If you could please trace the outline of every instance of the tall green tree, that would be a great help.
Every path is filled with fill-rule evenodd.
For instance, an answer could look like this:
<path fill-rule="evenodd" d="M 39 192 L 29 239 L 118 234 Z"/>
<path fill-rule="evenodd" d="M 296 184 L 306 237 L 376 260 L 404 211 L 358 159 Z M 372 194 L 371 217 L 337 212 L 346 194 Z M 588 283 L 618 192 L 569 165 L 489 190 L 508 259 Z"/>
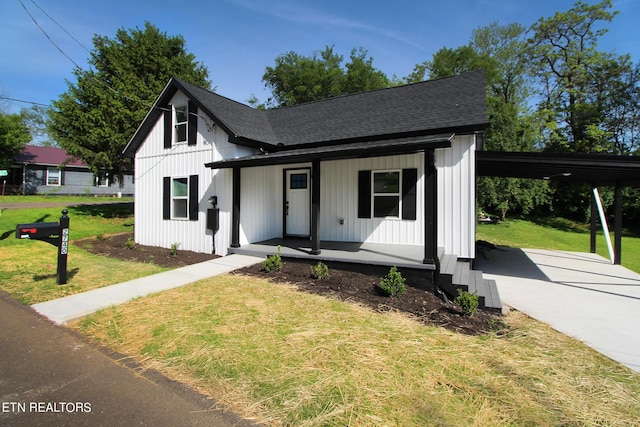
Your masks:
<path fill-rule="evenodd" d="M 548 150 L 556 151 L 586 153 L 615 151 L 613 144 L 602 125 L 607 111 L 606 100 L 615 90 L 613 82 L 619 79 L 624 71 L 626 59 L 611 53 L 603 52 L 597 49 L 598 40 L 608 31 L 603 25 L 612 21 L 617 13 L 610 10 L 612 6 L 611 0 L 605 0 L 596 4 L 589 4 L 579 1 L 567 12 L 558 12 L 552 17 L 539 19 L 531 28 L 532 35 L 529 41 L 531 49 L 532 69 L 537 77 L 541 100 L 539 108 L 546 118 L 546 145 Z"/>
<path fill-rule="evenodd" d="M 537 151 L 536 121 L 527 106 L 529 95 L 527 69 L 527 47 L 524 27 L 518 24 L 502 25 L 495 23 L 474 30 L 470 42 L 466 45 L 453 49 L 445 47 L 436 52 L 431 60 L 423 63 L 422 67 L 428 71 L 430 78 L 441 78 L 478 69 L 485 70 L 487 111 L 491 126 L 486 132 L 483 139 L 484 150 L 493 151 Z M 517 213 L 527 213 L 550 202 L 550 191 L 546 182 L 513 178 L 491 177 L 480 177 L 477 182 L 478 203 L 482 209 L 498 213 L 504 218 L 508 212 Z M 417 65 L 414 72 L 422 66 Z"/>
<path fill-rule="evenodd" d="M 373 67 L 373 61 L 371 57 L 367 58 L 367 51 L 361 48 L 351 50 L 349 61 L 343 68 L 343 56 L 335 53 L 333 47 L 326 46 L 324 50 L 314 53 L 310 56 L 304 56 L 292 51 L 282 54 L 275 59 L 275 65 L 266 67 L 262 80 L 267 88 L 271 89 L 272 96 L 267 102 L 267 106 L 272 107 L 288 106 L 325 99 L 357 92 L 388 87 L 391 83 L 385 74 Z M 254 97 L 250 102 L 256 106 L 258 102 Z"/>
<path fill-rule="evenodd" d="M 0 169 L 4 169 L 8 168 L 16 156 L 31 139 L 29 131 L 22 114 L 5 114 L 0 111 Z"/>
<path fill-rule="evenodd" d="M 124 172 L 131 169 L 130 160 L 121 158 L 122 151 L 158 95 L 171 77 L 175 76 L 205 88 L 210 88 L 207 68 L 196 61 L 195 56 L 186 50 L 184 37 L 180 36 L 169 36 L 147 21 L 143 29 L 119 29 L 114 38 L 96 35 L 93 40 L 94 46 L 89 58 L 90 70 L 74 69 L 75 82 L 67 82 L 68 90 L 56 100 L 50 113 L 49 129 L 59 145 L 72 155 L 86 162 L 95 175 L 107 174 L 112 178 L 122 178 Z"/>

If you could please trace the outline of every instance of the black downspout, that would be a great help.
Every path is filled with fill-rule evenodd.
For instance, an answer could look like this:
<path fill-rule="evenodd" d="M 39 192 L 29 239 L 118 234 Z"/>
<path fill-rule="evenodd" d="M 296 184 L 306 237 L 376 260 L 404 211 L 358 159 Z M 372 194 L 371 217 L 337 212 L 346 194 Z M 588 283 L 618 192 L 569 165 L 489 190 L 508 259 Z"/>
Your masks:
<path fill-rule="evenodd" d="M 318 255 L 321 253 L 320 246 L 320 237 L 319 239 L 320 227 L 319 219 L 320 213 L 320 160 L 317 159 L 312 161 L 311 180 L 312 191 L 311 195 L 311 253 L 313 255 Z"/>
<path fill-rule="evenodd" d="M 240 244 L 239 240 L 240 236 L 240 184 L 241 170 L 239 167 L 235 167 L 231 170 L 233 171 L 232 184 L 232 224 L 231 247 L 234 248 L 239 248 Z"/>

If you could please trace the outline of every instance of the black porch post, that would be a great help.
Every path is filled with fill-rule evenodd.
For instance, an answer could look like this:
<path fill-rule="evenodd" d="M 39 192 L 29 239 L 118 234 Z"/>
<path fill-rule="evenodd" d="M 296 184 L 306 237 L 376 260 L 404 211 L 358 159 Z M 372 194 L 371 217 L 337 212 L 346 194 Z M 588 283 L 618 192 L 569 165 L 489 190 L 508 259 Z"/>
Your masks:
<path fill-rule="evenodd" d="M 232 181 L 232 222 L 231 247 L 236 248 L 240 247 L 239 237 L 240 239 L 240 185 L 241 169 L 235 166 L 232 170 L 233 174 Z"/>
<path fill-rule="evenodd" d="M 436 281 L 439 274 L 439 260 L 437 254 L 438 247 L 437 236 L 437 231 L 438 227 L 437 216 L 438 209 L 437 202 L 437 171 L 435 165 L 435 154 L 433 149 L 428 149 L 424 152 L 425 186 L 424 200 L 425 206 L 424 257 L 423 264 L 434 264 L 436 268 L 435 275 Z"/>
<path fill-rule="evenodd" d="M 590 253 L 596 253 L 596 243 L 597 221 L 598 214 L 597 211 L 597 205 L 594 192 L 593 191 L 594 187 L 592 185 L 592 189 L 590 197 L 591 202 L 590 213 Z"/>
<path fill-rule="evenodd" d="M 311 255 L 318 255 L 321 253 L 320 246 L 320 225 L 319 221 L 320 211 L 320 160 L 317 159 L 312 161 L 311 180 L 311 247 Z"/>
<path fill-rule="evenodd" d="M 615 188 L 615 200 L 614 204 L 615 214 L 615 222 L 614 229 L 615 227 L 614 240 L 614 264 L 621 265 L 621 253 L 622 231 L 622 184 L 618 181 Z"/>

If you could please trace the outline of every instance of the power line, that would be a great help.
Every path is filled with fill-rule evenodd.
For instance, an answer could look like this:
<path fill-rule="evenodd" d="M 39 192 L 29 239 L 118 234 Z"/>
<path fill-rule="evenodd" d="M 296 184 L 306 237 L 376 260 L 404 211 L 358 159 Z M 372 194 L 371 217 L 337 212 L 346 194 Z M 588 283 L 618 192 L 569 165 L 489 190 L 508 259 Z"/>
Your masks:
<path fill-rule="evenodd" d="M 140 103 L 148 108 L 156 108 L 162 111 L 173 111 L 170 109 L 153 105 L 148 102 L 137 97 L 133 98 L 116 90 L 107 83 L 97 78 L 93 75 L 89 74 L 89 78 L 111 91 L 115 94 L 122 97 L 127 100 Z M 79 65 L 57 44 L 53 40 L 40 25 L 24 4 L 22 0 L 18 0 L 26 12 L 40 30 L 56 49 L 73 64 L 78 69 L 84 71 L 82 67 Z M 31 0 L 34 5 L 39 9 L 60 28 L 89 53 L 92 53 L 68 31 L 41 8 L 35 1 Z M 206 118 L 196 113 L 189 112 L 189 115 L 200 117 L 206 120 Z M 47 106 L 42 104 L 33 103 L 31 104 Z M 17 101 L 20 102 L 25 102 L 30 103 L 27 101 Z"/>
<path fill-rule="evenodd" d="M 70 61 L 78 68 L 81 69 L 81 67 L 68 55 L 64 52 L 60 46 L 59 47 L 40 25 L 35 18 L 27 8 L 22 0 L 18 0 L 26 12 L 40 30 L 50 42 L 58 51 Z"/>
<path fill-rule="evenodd" d="M 46 107 L 50 107 L 50 105 L 48 104 L 44 104 L 36 102 L 23 100 L 12 98 L 10 97 L 0 96 L 0 99 L 9 100 L 11 101 L 25 103 L 40 106 Z"/>
<path fill-rule="evenodd" d="M 30 1 L 43 13 L 53 22 L 68 35 L 80 46 L 86 51 L 91 54 L 90 50 L 79 41 L 68 31 L 54 19 L 43 9 L 33 0 Z"/>

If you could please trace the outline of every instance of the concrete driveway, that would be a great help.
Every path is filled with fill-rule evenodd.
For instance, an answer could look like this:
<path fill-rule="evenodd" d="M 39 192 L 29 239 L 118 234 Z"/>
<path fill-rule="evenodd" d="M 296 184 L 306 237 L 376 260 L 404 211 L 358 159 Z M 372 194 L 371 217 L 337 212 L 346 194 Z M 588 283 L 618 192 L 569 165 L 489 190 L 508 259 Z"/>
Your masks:
<path fill-rule="evenodd" d="M 479 254 L 474 268 L 484 271 L 486 278 L 495 280 L 503 303 L 551 326 L 559 331 L 582 341 L 599 352 L 640 373 L 640 275 L 619 265 L 612 265 L 610 261 L 596 254 L 533 249 L 520 249 L 505 247 L 499 247 L 488 252 L 486 258 Z"/>

